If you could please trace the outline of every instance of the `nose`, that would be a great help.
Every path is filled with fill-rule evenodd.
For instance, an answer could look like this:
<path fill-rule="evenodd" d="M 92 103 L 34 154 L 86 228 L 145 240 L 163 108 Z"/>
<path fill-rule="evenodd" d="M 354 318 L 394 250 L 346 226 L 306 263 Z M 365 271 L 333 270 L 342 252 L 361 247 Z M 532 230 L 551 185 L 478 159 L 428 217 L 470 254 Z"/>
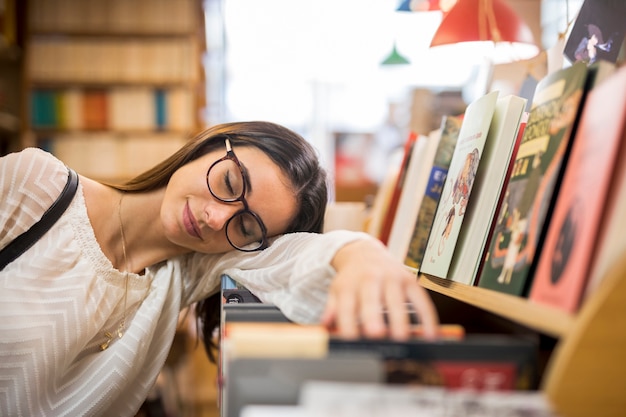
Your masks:
<path fill-rule="evenodd" d="M 228 220 L 241 208 L 241 204 L 236 202 L 234 203 L 227 203 L 216 200 L 211 204 L 207 205 L 204 212 L 205 222 L 212 230 L 220 230 L 224 228 Z"/>

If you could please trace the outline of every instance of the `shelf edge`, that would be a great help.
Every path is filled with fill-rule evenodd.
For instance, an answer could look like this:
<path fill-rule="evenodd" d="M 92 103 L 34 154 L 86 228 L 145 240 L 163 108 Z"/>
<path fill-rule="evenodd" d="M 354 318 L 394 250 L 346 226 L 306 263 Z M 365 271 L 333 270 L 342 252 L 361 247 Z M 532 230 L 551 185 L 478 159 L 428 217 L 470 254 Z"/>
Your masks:
<path fill-rule="evenodd" d="M 482 309 L 554 337 L 560 338 L 568 334 L 574 323 L 575 318 L 566 312 L 547 306 L 531 302 L 528 299 L 474 286 L 470 286 L 460 283 L 423 274 L 418 274 L 418 282 L 425 288 Z"/>

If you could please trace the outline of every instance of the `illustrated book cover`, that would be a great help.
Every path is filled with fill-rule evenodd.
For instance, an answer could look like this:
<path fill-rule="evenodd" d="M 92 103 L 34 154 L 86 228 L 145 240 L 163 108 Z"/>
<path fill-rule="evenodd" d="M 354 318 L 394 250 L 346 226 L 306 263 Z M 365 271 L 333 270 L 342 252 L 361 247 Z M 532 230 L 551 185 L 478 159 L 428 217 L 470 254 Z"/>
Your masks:
<path fill-rule="evenodd" d="M 529 297 L 531 301 L 551 305 L 570 313 L 577 312 L 590 270 L 590 266 L 595 257 L 595 249 L 611 182 L 617 163 L 625 148 L 624 137 L 626 117 L 626 95 L 614 93 L 618 91 L 626 92 L 626 67 L 604 83 L 591 91 L 586 101 L 562 183 L 533 280 Z"/>
<path fill-rule="evenodd" d="M 456 249 L 454 253 L 447 278 L 468 285 L 473 285 L 479 269 L 482 264 L 484 250 L 488 241 L 496 213 L 500 205 L 502 191 L 510 174 L 510 169 L 521 139 L 520 130 L 527 100 L 515 95 L 509 95 L 498 99 L 485 146 L 480 162 L 463 224 L 460 231 Z"/>
<path fill-rule="evenodd" d="M 495 91 L 483 96 L 468 105 L 460 131 L 457 143 L 444 184 L 427 243 L 420 272 L 442 278 L 446 278 L 471 195 L 477 172 L 481 159 L 498 98 L 499 92 Z"/>
<path fill-rule="evenodd" d="M 414 226 L 411 232 L 412 233 L 404 262 L 407 266 L 419 270 L 439 199 L 457 141 L 463 118 L 460 116 L 451 116 L 449 115 L 442 118 L 441 127 L 441 134 L 429 176 L 427 185 L 420 206 Z"/>
<path fill-rule="evenodd" d="M 538 84 L 529 117 L 507 186 L 504 192 L 504 197 L 477 286 L 516 295 L 527 296 L 528 279 L 535 264 L 535 254 L 540 248 L 545 223 L 549 221 L 549 214 L 554 202 L 567 153 L 583 105 L 588 69 L 585 63 L 579 63 L 547 75 Z"/>
<path fill-rule="evenodd" d="M 571 63 L 580 62 L 591 64 L 600 60 L 604 60 L 616 63 L 626 32 L 626 3 L 622 0 L 585 0 L 580 8 L 564 49 L 564 54 Z"/>

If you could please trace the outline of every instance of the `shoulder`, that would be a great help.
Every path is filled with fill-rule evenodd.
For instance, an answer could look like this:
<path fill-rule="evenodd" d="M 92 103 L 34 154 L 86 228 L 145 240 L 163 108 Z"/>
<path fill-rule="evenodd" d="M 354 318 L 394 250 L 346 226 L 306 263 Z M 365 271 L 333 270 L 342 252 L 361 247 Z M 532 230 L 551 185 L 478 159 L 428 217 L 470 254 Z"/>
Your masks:
<path fill-rule="evenodd" d="M 0 158 L 0 187 L 3 196 L 23 198 L 25 197 L 39 200 L 42 205 L 47 207 L 56 199 L 66 182 L 67 178 L 67 168 L 61 161 L 51 154 L 39 148 L 27 148 L 19 152 L 12 153 Z"/>
<path fill-rule="evenodd" d="M 37 221 L 56 199 L 61 192 L 67 180 L 68 171 L 66 166 L 61 161 L 51 154 L 39 148 L 27 148 L 22 151 L 11 153 L 0 158 L 0 194 L 2 198 L 0 214 L 0 224 L 5 231 L 10 230 L 16 233 Z"/>

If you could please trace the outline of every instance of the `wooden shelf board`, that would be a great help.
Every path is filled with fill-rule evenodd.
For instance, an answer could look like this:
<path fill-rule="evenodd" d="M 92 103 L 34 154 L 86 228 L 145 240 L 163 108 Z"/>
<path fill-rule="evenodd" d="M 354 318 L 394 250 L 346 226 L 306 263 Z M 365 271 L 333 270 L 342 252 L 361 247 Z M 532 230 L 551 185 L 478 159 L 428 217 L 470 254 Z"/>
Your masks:
<path fill-rule="evenodd" d="M 485 310 L 551 336 L 559 338 L 569 333 L 575 319 L 572 315 L 554 308 L 531 302 L 527 299 L 482 288 L 463 284 L 419 273 L 419 282 L 423 287 Z"/>

